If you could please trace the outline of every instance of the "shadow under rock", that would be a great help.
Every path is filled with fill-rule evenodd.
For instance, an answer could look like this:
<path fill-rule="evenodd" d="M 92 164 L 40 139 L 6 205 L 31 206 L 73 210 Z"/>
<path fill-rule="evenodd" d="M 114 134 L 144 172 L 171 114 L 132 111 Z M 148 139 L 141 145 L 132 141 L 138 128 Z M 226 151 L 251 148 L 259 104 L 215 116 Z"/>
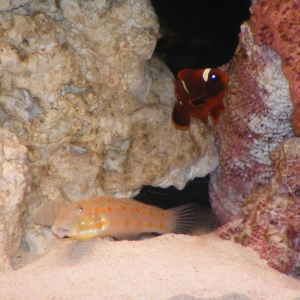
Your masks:
<path fill-rule="evenodd" d="M 231 293 L 219 297 L 213 298 L 200 298 L 189 295 L 182 294 L 168 299 L 169 300 L 234 300 L 232 299 L 239 300 L 251 300 L 251 299 L 239 293 Z"/>

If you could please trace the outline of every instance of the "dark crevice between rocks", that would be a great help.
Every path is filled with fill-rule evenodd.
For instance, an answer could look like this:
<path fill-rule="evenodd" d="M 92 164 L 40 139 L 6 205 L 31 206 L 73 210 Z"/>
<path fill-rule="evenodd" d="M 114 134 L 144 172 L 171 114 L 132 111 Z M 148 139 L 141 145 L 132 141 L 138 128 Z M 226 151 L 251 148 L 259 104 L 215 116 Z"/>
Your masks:
<path fill-rule="evenodd" d="M 249 10 L 251 4 L 251 0 L 217 0 L 213 1 L 209 0 L 151 0 L 153 6 L 159 19 L 161 37 L 158 41 L 154 54 L 166 64 L 175 76 L 180 69 L 187 68 L 191 68 L 195 69 L 220 66 L 229 62 L 233 56 L 238 43 L 238 35 L 240 31 L 240 25 L 251 17 Z M 179 190 L 172 186 L 167 188 L 163 188 L 148 186 L 143 187 L 135 199 L 145 203 L 165 208 L 173 207 L 187 203 L 196 202 L 201 206 L 201 215 L 199 219 L 199 227 L 206 232 L 215 229 L 219 224 L 211 209 L 209 198 L 209 176 L 202 178 L 197 178 L 188 182 L 183 190 Z"/>
<path fill-rule="evenodd" d="M 154 205 L 162 208 L 167 209 L 178 206 L 188 203 L 195 203 L 199 204 L 200 210 L 197 227 L 201 233 L 209 232 L 217 228 L 220 224 L 210 208 L 208 185 L 209 181 L 209 175 L 206 176 L 201 178 L 199 177 L 192 180 L 187 183 L 184 189 L 180 190 L 172 186 L 165 188 L 156 187 L 150 186 L 144 186 L 139 193 L 139 194 L 134 197 L 135 199 L 147 204 Z"/>
<path fill-rule="evenodd" d="M 212 67 L 217 67 L 229 62 L 233 56 L 238 43 L 238 35 L 240 31 L 240 25 L 251 17 L 249 10 L 251 4 L 251 0 L 230 0 L 226 1 L 222 0 L 162 0 L 151 0 L 153 6 L 159 19 L 161 37 L 158 41 L 154 54 L 166 63 L 175 76 L 179 70 L 186 68 L 195 68 L 193 69 Z"/>

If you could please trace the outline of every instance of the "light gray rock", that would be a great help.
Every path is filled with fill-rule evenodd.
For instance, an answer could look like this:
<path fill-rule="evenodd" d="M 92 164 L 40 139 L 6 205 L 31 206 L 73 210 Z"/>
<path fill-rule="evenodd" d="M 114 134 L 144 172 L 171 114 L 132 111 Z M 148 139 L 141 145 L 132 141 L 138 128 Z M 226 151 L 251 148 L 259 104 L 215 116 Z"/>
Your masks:
<path fill-rule="evenodd" d="M 33 0 L 1 0 L 0 5 L 0 11 L 7 11 L 17 7 L 22 6 L 31 2 Z"/>
<path fill-rule="evenodd" d="M 173 106 L 175 101 L 177 101 L 174 92 L 174 77 L 172 73 L 164 63 L 156 57 L 153 57 L 150 61 L 149 68 L 151 76 L 152 83 L 150 88 L 150 92 L 147 98 L 147 103 L 156 104 L 161 103 L 159 104 L 164 104 L 169 106 Z"/>
<path fill-rule="evenodd" d="M 25 196 L 26 180 L 25 176 L 28 171 L 26 163 L 27 153 L 26 147 L 20 145 L 16 136 L 16 135 L 4 129 L 0 128 L 0 221 L 0 271 L 7 271 L 10 267 L 10 258 L 15 254 L 19 247 L 21 235 L 21 223 L 22 203 Z"/>
<path fill-rule="evenodd" d="M 1 64 L 0 125 L 16 134 L 21 142 L 28 147 L 30 190 L 27 196 L 28 209 L 23 221 L 30 248 L 39 253 L 43 252 L 44 244 L 39 237 L 42 233 L 33 224 L 30 217 L 42 202 L 61 200 L 74 201 L 110 193 L 120 196 L 130 196 L 144 185 L 151 184 L 161 186 L 173 185 L 182 188 L 186 182 L 196 176 L 203 176 L 217 168 L 218 159 L 209 130 L 200 121 L 194 120 L 189 131 L 180 131 L 173 128 L 170 122 L 172 106 L 174 101 L 172 75 L 164 65 L 157 60 L 148 65 L 160 33 L 157 18 L 149 0 L 99 1 L 61 0 L 57 6 L 57 1 L 36 1 L 9 12 L 0 13 L 0 20 L 3 25 L 0 31 L 0 42 Z"/>

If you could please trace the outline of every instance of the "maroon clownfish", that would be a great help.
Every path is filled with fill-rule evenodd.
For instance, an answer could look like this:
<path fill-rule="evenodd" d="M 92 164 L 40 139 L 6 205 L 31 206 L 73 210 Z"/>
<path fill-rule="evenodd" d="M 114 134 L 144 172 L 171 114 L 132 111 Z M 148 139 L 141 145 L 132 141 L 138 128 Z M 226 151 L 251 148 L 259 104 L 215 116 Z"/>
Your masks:
<path fill-rule="evenodd" d="M 225 93 L 228 82 L 228 78 L 225 72 L 218 69 L 212 69 L 208 68 L 206 69 L 200 69 L 196 70 L 190 69 L 182 69 L 177 75 L 178 79 L 175 80 L 175 95 L 178 101 L 175 104 L 172 115 L 172 122 L 174 126 L 180 129 L 187 129 L 190 124 L 192 116 L 199 118 L 205 123 L 208 123 L 208 114 L 210 115 L 211 119 L 214 124 L 218 123 L 220 115 L 225 109 L 222 100 Z"/>

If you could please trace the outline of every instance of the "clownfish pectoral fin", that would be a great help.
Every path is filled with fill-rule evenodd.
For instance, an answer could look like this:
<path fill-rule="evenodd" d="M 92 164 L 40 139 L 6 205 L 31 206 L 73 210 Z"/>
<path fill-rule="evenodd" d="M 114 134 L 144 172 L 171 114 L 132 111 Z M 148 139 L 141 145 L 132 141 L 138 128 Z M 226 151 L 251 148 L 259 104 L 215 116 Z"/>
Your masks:
<path fill-rule="evenodd" d="M 206 124 L 208 123 L 208 109 L 204 106 L 203 105 L 198 107 L 192 111 L 191 112 L 191 116 L 195 117 L 199 119 L 201 119 L 202 122 Z"/>
<path fill-rule="evenodd" d="M 176 102 L 173 109 L 172 116 L 172 122 L 175 127 L 179 129 L 186 129 L 189 127 L 191 120 L 191 115 L 187 107 L 183 106 L 182 102 Z"/>
<path fill-rule="evenodd" d="M 203 123 L 207 124 L 208 122 L 208 115 L 207 111 L 202 111 L 204 112 L 197 114 L 199 115 L 194 115 L 198 118 L 200 118 Z"/>
<path fill-rule="evenodd" d="M 219 120 L 220 116 L 221 113 L 225 111 L 225 107 L 224 107 L 223 103 L 221 103 L 217 106 L 216 106 L 209 111 L 209 114 L 213 123 L 213 124 L 217 124 Z"/>
<path fill-rule="evenodd" d="M 209 113 L 210 116 L 213 123 L 213 124 L 217 124 L 219 120 L 220 116 L 220 111 L 218 109 L 214 108 L 215 109 L 212 109 Z"/>

